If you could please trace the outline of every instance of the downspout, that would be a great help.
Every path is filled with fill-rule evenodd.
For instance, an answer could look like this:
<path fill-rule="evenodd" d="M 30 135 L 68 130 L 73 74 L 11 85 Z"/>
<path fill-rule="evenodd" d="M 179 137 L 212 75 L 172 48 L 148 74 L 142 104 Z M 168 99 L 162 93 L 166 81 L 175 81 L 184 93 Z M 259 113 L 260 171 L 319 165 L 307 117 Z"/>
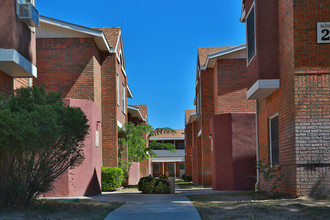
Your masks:
<path fill-rule="evenodd" d="M 259 163 L 259 141 L 258 137 L 259 133 L 258 124 L 258 100 L 256 100 L 256 113 L 255 117 L 256 123 L 256 164 L 258 165 Z M 258 167 L 257 165 L 257 182 L 255 184 L 255 191 L 259 191 L 260 179 L 260 172 Z"/>

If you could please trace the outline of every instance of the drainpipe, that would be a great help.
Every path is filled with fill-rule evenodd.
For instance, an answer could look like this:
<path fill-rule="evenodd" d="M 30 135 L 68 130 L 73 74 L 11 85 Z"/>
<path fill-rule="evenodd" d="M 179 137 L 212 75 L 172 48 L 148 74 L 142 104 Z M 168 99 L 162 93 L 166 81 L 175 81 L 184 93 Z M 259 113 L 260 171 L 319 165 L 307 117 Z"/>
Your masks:
<path fill-rule="evenodd" d="M 259 132 L 258 125 L 258 100 L 256 100 L 256 113 L 255 117 L 256 121 L 256 163 L 259 164 L 259 141 L 258 136 Z M 255 191 L 259 191 L 260 177 L 260 172 L 258 166 L 257 168 L 257 182 L 255 184 Z"/>

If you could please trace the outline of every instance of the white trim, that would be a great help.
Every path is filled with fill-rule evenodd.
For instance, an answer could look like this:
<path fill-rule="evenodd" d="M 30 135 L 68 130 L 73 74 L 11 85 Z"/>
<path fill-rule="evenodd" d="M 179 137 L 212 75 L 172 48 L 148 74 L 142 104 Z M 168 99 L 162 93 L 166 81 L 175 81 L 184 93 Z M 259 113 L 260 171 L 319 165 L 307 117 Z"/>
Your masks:
<path fill-rule="evenodd" d="M 14 49 L 0 49 L 0 69 L 7 74 L 14 78 L 26 78 L 37 77 L 37 67 L 35 66 L 29 61 Z"/>
<path fill-rule="evenodd" d="M 147 121 L 146 120 L 143 116 L 139 108 L 137 107 L 128 105 L 127 108 L 129 110 L 133 110 L 138 112 L 140 116 L 143 121 Z"/>
<path fill-rule="evenodd" d="M 198 137 L 200 137 L 202 133 L 202 129 L 200 129 L 198 133 Z"/>
<path fill-rule="evenodd" d="M 155 138 L 151 137 L 150 140 L 184 140 L 184 137 L 180 138 L 182 137 L 176 138 Z"/>
<path fill-rule="evenodd" d="M 120 83 L 119 74 L 120 73 L 116 72 L 116 85 L 117 89 L 116 87 L 117 95 L 117 104 L 119 107 L 120 103 L 120 91 L 119 93 L 120 89 L 119 86 L 120 88 Z"/>
<path fill-rule="evenodd" d="M 245 4 L 243 3 L 242 5 L 241 16 L 239 20 L 241 21 L 239 22 L 245 22 L 246 11 L 245 10 Z"/>
<path fill-rule="evenodd" d="M 254 0 L 251 6 L 247 15 L 246 16 L 246 43 L 247 41 L 246 46 L 246 66 L 248 66 L 252 61 L 255 57 L 257 53 L 257 49 L 256 40 L 257 36 L 256 35 L 256 13 L 255 2 Z M 254 56 L 250 59 L 250 62 L 248 59 L 248 40 L 247 29 L 248 31 L 247 26 L 247 19 L 249 15 L 253 8 L 254 8 L 254 30 L 255 36 L 254 40 L 255 52 Z"/>
<path fill-rule="evenodd" d="M 272 132 L 271 127 L 271 120 L 278 116 L 279 115 L 277 111 L 276 113 L 275 113 L 268 117 L 269 131 L 269 160 L 271 168 L 278 166 L 279 165 L 274 166 L 273 164 L 272 157 L 272 141 L 271 136 Z"/>
<path fill-rule="evenodd" d="M 44 23 L 62 28 L 63 28 L 86 34 L 102 39 L 103 47 L 102 49 L 105 49 L 111 53 L 115 53 L 114 48 L 111 48 L 108 43 L 104 34 L 103 31 L 98 30 L 82 26 L 59 20 L 52 18 L 47 17 L 40 15 L 40 23 Z"/>
<path fill-rule="evenodd" d="M 127 86 L 128 96 L 129 94 L 128 98 L 133 98 L 133 95 L 130 88 L 128 84 L 127 84 L 126 88 Z"/>
<path fill-rule="evenodd" d="M 124 126 L 117 120 L 117 126 L 121 128 Z"/>
<path fill-rule="evenodd" d="M 206 70 L 208 67 L 209 61 L 212 59 L 216 58 L 220 58 L 222 56 L 232 53 L 242 50 L 245 50 L 246 48 L 246 44 L 243 44 L 236 46 L 226 49 L 212 53 L 208 54 L 206 62 L 200 69 L 202 70 Z"/>
<path fill-rule="evenodd" d="M 261 80 L 257 80 L 247 91 L 247 99 L 262 99 L 266 98 L 274 92 L 279 88 L 280 88 L 280 80 L 278 79 L 259 79 Z"/>

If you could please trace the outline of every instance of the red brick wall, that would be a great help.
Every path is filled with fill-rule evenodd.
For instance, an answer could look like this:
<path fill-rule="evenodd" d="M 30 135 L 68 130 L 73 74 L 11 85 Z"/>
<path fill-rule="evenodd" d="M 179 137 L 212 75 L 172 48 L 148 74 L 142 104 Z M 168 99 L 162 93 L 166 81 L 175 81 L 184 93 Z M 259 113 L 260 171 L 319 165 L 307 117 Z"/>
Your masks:
<path fill-rule="evenodd" d="M 23 87 L 28 87 L 29 85 L 29 79 L 27 78 L 14 78 L 13 81 L 13 85 L 15 90 L 20 88 Z"/>
<path fill-rule="evenodd" d="M 216 73 L 214 75 L 216 76 L 215 81 L 215 90 L 216 96 L 214 108 L 215 110 L 215 114 L 229 113 L 236 112 L 255 112 L 255 102 L 252 100 L 246 100 L 247 83 L 246 82 L 246 59 L 226 59 L 224 60 L 218 60 L 215 69 Z"/>
<path fill-rule="evenodd" d="M 12 78 L 8 75 L 0 71 L 0 94 L 4 94 L 7 99 L 13 92 L 13 78 Z"/>
<path fill-rule="evenodd" d="M 188 123 L 190 124 L 186 124 L 185 129 L 185 154 L 186 152 L 185 159 L 185 175 L 188 176 L 192 176 L 192 140 L 193 136 L 192 129 L 193 126 L 192 123 Z"/>
<path fill-rule="evenodd" d="M 272 169 L 282 175 L 283 175 L 282 181 L 278 189 L 281 193 L 295 194 L 296 174 L 295 166 L 296 160 L 295 142 L 294 107 L 294 91 L 293 68 L 294 59 L 293 46 L 293 35 L 292 24 L 293 20 L 292 7 L 292 2 L 282 0 L 278 2 L 279 20 L 279 62 L 280 84 L 280 89 L 264 100 L 259 100 L 258 122 L 259 124 L 259 149 L 260 159 L 265 162 L 269 162 L 269 117 L 273 114 L 278 112 L 279 116 L 279 155 L 280 167 Z M 260 184 L 262 189 L 263 180 Z"/>
<path fill-rule="evenodd" d="M 37 85 L 44 86 L 47 92 L 57 92 L 61 91 L 63 97 L 70 98 L 83 99 L 93 101 L 100 107 L 100 69 L 100 55 L 92 38 L 69 38 L 61 39 L 50 38 L 46 39 L 37 39 L 37 55 L 38 77 L 33 81 Z"/>
<path fill-rule="evenodd" d="M 102 154 L 103 166 L 111 167 L 112 166 L 118 166 L 118 141 L 117 112 L 116 79 L 116 59 L 115 54 L 110 54 L 103 63 L 102 68 L 102 74 L 101 78 L 102 88 L 102 122 L 103 134 L 102 138 L 103 148 Z"/>
<path fill-rule="evenodd" d="M 316 22 L 330 22 L 330 12 L 329 0 L 315 0 L 311 1 L 293 0 L 293 14 L 294 18 L 293 22 L 294 34 L 294 49 L 295 67 L 298 68 L 308 69 L 319 68 L 329 68 L 330 63 L 329 59 L 330 55 L 330 44 L 317 44 L 316 29 Z"/>
<path fill-rule="evenodd" d="M 209 136 L 210 134 L 210 119 L 214 113 L 214 101 L 213 96 L 214 98 L 213 77 L 213 71 L 214 71 L 213 67 L 201 72 L 201 111 L 200 117 L 202 129 L 201 138 L 201 144 L 202 166 L 202 185 L 208 186 L 212 184 L 212 174 L 211 153 L 211 144 Z"/>
<path fill-rule="evenodd" d="M 1 29 L 0 36 L 0 48 L 9 49 L 14 49 L 23 56 L 30 62 L 35 65 L 36 63 L 36 48 L 35 33 L 31 31 L 27 25 L 16 15 L 16 0 L 0 0 L 0 31 Z"/>

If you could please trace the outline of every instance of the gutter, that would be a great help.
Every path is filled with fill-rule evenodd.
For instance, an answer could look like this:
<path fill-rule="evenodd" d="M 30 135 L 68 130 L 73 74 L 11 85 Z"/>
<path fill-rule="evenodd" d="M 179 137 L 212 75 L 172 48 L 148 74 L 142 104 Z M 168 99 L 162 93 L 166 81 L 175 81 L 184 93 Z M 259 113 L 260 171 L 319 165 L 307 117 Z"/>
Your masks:
<path fill-rule="evenodd" d="M 259 164 L 259 142 L 258 135 L 259 137 L 258 121 L 258 100 L 256 100 L 256 116 L 255 114 L 256 120 L 256 164 Z M 255 184 L 255 191 L 259 191 L 260 179 L 260 171 L 258 165 L 257 167 L 257 182 Z"/>

